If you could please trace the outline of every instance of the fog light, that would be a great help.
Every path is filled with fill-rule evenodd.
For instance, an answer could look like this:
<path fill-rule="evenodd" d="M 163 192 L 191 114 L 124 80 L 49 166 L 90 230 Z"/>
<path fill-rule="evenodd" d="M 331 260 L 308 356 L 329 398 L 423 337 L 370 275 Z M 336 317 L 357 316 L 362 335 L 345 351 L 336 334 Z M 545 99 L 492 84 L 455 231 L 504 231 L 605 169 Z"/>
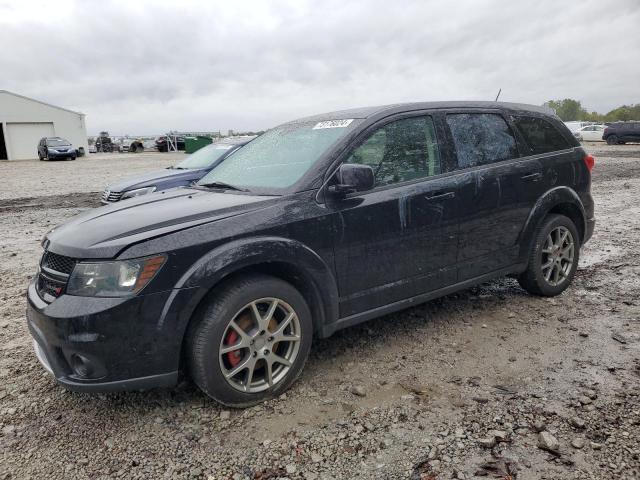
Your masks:
<path fill-rule="evenodd" d="M 94 373 L 94 369 L 90 361 L 85 357 L 79 354 L 72 354 L 70 360 L 71 367 L 77 376 L 82 377 L 90 377 Z"/>

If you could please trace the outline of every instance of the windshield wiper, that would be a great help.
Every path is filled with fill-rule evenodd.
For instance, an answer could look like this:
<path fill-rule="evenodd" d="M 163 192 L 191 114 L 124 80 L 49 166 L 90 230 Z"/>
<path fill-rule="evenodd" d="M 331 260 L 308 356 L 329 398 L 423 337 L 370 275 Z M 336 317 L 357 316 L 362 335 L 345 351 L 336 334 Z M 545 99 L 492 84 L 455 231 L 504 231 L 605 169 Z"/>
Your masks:
<path fill-rule="evenodd" d="M 216 182 L 212 182 L 203 184 L 197 184 L 197 186 L 208 188 L 220 188 L 225 189 L 245 192 L 249 192 L 249 190 L 225 183 L 226 182 L 214 181 Z"/>

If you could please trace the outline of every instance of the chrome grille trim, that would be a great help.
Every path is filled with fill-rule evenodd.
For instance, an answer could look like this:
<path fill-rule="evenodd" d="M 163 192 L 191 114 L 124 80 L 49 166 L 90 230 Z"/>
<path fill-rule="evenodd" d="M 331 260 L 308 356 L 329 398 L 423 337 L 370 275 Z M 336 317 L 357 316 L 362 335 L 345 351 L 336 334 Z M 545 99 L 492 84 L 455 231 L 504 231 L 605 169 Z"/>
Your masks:
<path fill-rule="evenodd" d="M 75 266 L 76 260 L 72 258 L 60 255 L 45 250 L 40 264 L 43 269 L 47 269 L 53 273 L 60 273 L 68 276 L 72 271 Z"/>
<path fill-rule="evenodd" d="M 113 192 L 107 189 L 105 189 L 102 194 L 101 199 L 104 202 L 116 202 L 120 200 L 123 195 L 123 192 Z"/>

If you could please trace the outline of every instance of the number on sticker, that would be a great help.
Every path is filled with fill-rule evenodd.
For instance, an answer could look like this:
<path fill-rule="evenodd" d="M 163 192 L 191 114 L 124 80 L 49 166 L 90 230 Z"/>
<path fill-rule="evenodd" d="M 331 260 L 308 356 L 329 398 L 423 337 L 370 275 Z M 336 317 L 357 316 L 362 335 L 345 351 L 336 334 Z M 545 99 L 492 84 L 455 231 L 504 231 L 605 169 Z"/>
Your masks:
<path fill-rule="evenodd" d="M 348 126 L 354 119 L 342 119 L 340 120 L 333 120 L 323 121 L 316 124 L 313 128 L 314 129 L 338 128 L 343 128 Z"/>

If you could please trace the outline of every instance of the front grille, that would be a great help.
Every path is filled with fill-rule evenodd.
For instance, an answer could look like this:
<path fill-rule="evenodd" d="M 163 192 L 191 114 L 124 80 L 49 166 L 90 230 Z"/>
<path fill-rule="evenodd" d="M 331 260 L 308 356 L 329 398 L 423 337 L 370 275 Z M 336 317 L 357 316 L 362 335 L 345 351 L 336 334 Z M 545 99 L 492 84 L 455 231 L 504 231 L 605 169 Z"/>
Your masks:
<path fill-rule="evenodd" d="M 60 296 L 63 292 L 66 286 L 66 282 L 61 280 L 56 280 L 52 278 L 48 277 L 41 273 L 38 278 L 37 285 L 37 291 L 41 298 L 47 301 L 47 296 L 50 296 L 56 298 Z"/>
<path fill-rule="evenodd" d="M 105 202 L 116 202 L 120 200 L 123 194 L 123 192 L 111 192 L 110 190 L 106 189 L 103 193 L 101 199 Z"/>
<path fill-rule="evenodd" d="M 41 269 L 37 279 L 36 286 L 37 291 L 40 297 L 47 302 L 51 302 L 64 293 L 69 276 L 75 267 L 76 261 L 75 259 L 47 251 L 45 251 L 40 262 Z"/>
<path fill-rule="evenodd" d="M 41 262 L 41 266 L 50 270 L 64 274 L 69 275 L 73 269 L 75 265 L 76 261 L 72 258 L 60 255 L 48 251 L 44 253 Z"/>

